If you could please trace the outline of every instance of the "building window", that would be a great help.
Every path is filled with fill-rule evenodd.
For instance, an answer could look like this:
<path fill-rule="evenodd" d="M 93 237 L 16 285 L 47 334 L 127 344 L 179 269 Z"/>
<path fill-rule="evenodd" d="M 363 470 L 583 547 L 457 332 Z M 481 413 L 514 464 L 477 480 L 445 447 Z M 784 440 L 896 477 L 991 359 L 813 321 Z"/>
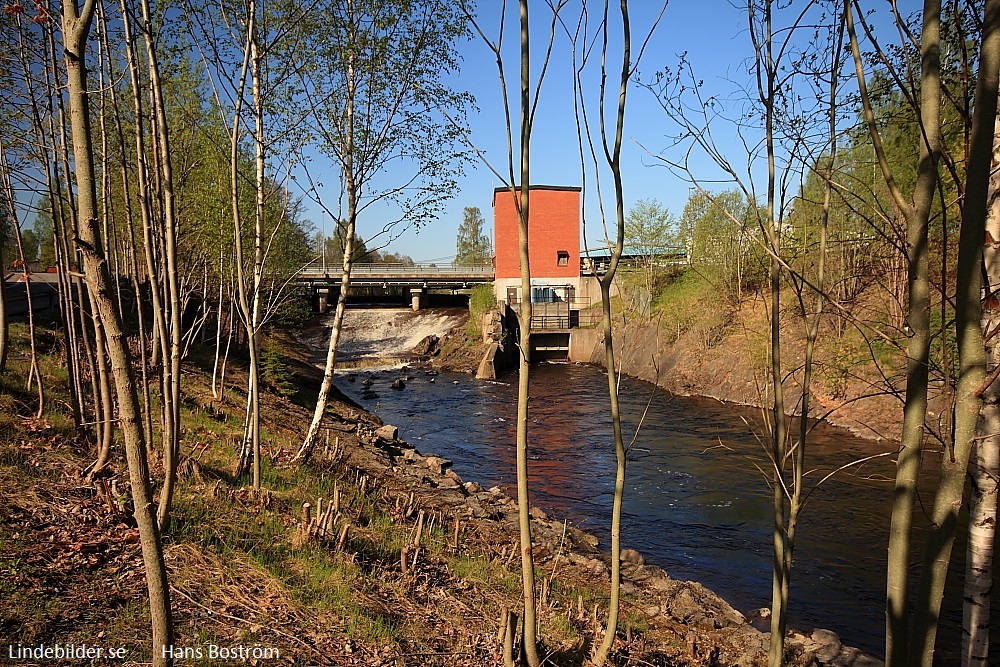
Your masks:
<path fill-rule="evenodd" d="M 561 267 L 568 266 L 569 260 L 569 253 L 565 251 L 557 251 L 557 265 Z"/>

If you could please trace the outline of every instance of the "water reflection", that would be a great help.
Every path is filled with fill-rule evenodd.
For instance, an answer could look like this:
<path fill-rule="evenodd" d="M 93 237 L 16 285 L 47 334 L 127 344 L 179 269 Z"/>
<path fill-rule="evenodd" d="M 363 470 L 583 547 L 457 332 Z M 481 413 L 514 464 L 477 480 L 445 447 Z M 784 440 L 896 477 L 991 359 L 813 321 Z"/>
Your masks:
<path fill-rule="evenodd" d="M 623 429 L 631 444 L 623 522 L 623 545 L 638 549 L 676 578 L 698 579 L 743 611 L 770 605 L 771 494 L 760 469 L 767 469 L 757 412 L 708 400 L 673 397 L 643 382 L 623 378 L 621 386 Z M 791 590 L 791 625 L 835 628 L 846 642 L 880 655 L 882 649 L 885 560 L 893 462 L 885 456 L 831 479 L 811 498 L 800 527 Z M 591 366 L 540 366 L 532 370 L 529 431 L 532 503 L 597 534 L 606 546 L 614 468 L 606 375 Z M 398 371 L 379 374 L 378 404 L 361 402 L 400 428 L 400 435 L 423 451 L 455 460 L 455 470 L 464 478 L 512 489 L 515 479 L 516 382 L 481 383 L 465 375 L 441 374 L 434 384 L 418 372 L 403 393 L 387 390 Z M 808 458 L 817 481 L 827 472 L 889 446 L 858 439 L 841 430 L 821 426 L 813 432 Z M 960 597 L 955 594 L 944 611 L 947 626 L 940 635 L 939 646 L 957 646 Z M 361 387 L 340 381 L 341 389 L 358 399 Z M 965 547 L 957 543 L 955 552 L 960 561 Z M 648 410 L 642 427 L 636 432 L 643 410 Z"/>

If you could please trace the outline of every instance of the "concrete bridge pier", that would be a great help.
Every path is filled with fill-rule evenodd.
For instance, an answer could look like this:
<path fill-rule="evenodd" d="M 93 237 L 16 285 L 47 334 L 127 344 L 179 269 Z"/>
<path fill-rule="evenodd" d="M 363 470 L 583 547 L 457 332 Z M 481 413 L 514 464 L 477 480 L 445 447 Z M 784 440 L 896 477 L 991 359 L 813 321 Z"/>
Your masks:
<path fill-rule="evenodd" d="M 317 288 L 317 310 L 319 314 L 324 314 L 327 312 L 329 305 L 329 297 L 332 290 L 328 288 Z"/>
<path fill-rule="evenodd" d="M 420 311 L 423 303 L 424 292 L 424 288 L 410 288 L 411 300 L 411 307 L 413 311 Z"/>

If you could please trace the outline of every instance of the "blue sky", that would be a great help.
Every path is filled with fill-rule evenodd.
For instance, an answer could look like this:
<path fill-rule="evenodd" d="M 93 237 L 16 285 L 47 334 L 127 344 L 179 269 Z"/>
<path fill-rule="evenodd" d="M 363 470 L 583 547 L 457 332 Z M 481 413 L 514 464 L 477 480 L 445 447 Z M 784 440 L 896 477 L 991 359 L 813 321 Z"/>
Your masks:
<path fill-rule="evenodd" d="M 752 85 L 747 64 L 753 53 L 747 27 L 746 10 L 724 0 L 674 0 L 668 5 L 639 65 L 640 79 L 648 80 L 658 70 L 675 67 L 684 52 L 697 78 L 704 82 L 704 93 L 724 99 L 727 115 L 738 114 L 743 107 L 741 88 Z M 681 155 L 680 149 L 668 150 L 676 129 L 648 90 L 634 84 L 629 91 L 622 159 L 626 213 L 637 200 L 655 198 L 679 217 L 692 183 L 666 169 L 647 153 L 667 150 L 674 159 Z M 580 185 L 581 180 L 573 106 L 570 48 L 564 33 L 559 29 L 538 105 L 532 142 L 531 179 L 533 184 Z M 466 166 L 466 173 L 440 219 L 417 231 L 406 231 L 386 248 L 425 261 L 448 261 L 454 254 L 456 230 L 466 206 L 479 207 L 490 226 L 493 188 L 503 185 L 489 169 L 475 160 Z M 451 81 L 454 87 L 472 92 L 480 112 L 470 114 L 471 140 L 503 174 L 506 170 L 506 148 L 500 92 L 493 55 L 478 37 L 459 46 L 464 60 L 461 72 Z M 537 72 L 545 46 L 551 14 L 544 2 L 531 2 L 533 69 Z M 630 3 L 633 45 L 635 50 L 661 7 L 661 0 L 643 0 Z M 508 0 L 508 23 L 505 37 L 508 86 L 517 85 L 518 70 L 516 0 Z M 746 152 L 730 127 L 723 123 L 717 127 L 719 140 L 736 163 L 746 163 Z M 477 18 L 488 35 L 495 35 L 499 16 L 499 0 L 480 0 Z M 359 231 L 364 239 L 379 231 L 392 212 L 371 208 L 359 220 Z M 721 174 L 708 158 L 694 152 L 691 165 L 695 177 L 712 187 Z M 592 176 L 588 176 L 591 193 L 587 198 L 588 246 L 600 243 Z M 590 99 L 596 104 L 597 76 L 584 80 Z M 602 182 L 607 207 L 612 184 L 605 171 Z M 915 0 L 899 3 L 903 12 L 916 10 Z M 319 212 L 309 212 L 317 229 L 324 225 Z M 575 6 L 566 9 L 567 20 L 575 21 Z M 510 102 L 516 119 L 517 97 Z M 617 74 L 610 72 L 611 87 Z"/>

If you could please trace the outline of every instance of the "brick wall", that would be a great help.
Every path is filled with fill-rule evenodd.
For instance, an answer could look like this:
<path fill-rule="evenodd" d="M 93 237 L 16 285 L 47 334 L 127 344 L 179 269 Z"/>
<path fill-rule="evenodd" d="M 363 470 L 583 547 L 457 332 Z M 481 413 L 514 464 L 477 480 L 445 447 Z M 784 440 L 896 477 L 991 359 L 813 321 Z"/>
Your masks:
<path fill-rule="evenodd" d="M 580 187 L 530 186 L 529 191 L 529 258 L 532 279 L 573 278 L 580 276 Z M 497 279 L 520 277 L 518 243 L 518 217 L 512 193 L 507 188 L 496 188 L 494 195 L 494 235 L 495 275 Z M 564 254 L 560 263 L 560 253 Z"/>

